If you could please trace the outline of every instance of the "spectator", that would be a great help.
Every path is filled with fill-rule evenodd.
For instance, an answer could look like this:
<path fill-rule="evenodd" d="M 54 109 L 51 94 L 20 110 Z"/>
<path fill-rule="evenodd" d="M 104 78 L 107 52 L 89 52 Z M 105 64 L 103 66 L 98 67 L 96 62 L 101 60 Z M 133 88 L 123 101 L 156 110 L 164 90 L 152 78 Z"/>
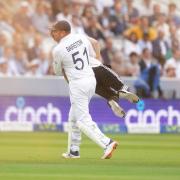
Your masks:
<path fill-rule="evenodd" d="M 161 9 L 161 8 L 160 4 L 154 4 L 153 8 L 153 12 L 151 16 L 149 18 L 150 25 L 151 25 L 155 22 L 156 22 L 160 14 L 162 14 Z"/>
<path fill-rule="evenodd" d="M 29 74 L 47 74 L 48 72 L 52 73 L 50 64 L 51 64 L 49 57 L 43 58 L 42 50 L 48 54 L 54 44 L 54 42 L 48 37 L 48 28 L 57 17 L 70 21 L 72 28 L 72 32 L 77 33 L 83 33 L 83 31 L 89 35 L 99 40 L 101 44 L 106 46 L 102 49 L 102 54 L 105 63 L 113 66 L 119 74 L 134 76 L 138 74 L 137 61 L 141 56 L 141 52 L 146 48 L 157 57 L 162 65 L 163 65 L 166 59 L 174 58 L 173 51 L 180 48 L 180 16 L 177 10 L 178 6 L 174 3 L 170 3 L 169 6 L 150 0 L 141 0 L 140 4 L 138 0 L 107 0 L 105 1 L 101 0 L 89 1 L 73 2 L 65 0 L 47 0 L 43 1 L 31 0 L 10 0 L 6 1 L 1 1 L 0 6 L 0 56 L 2 61 L 0 69 L 8 75 L 24 74 L 24 71 L 29 71 Z M 161 72 L 165 71 L 167 76 L 173 77 L 174 69 L 169 64 L 164 67 Z M 32 65 L 28 70 L 24 64 L 24 60 Z M 12 47 L 12 53 L 6 51 L 7 47 Z M 122 50 L 126 48 L 126 56 L 122 55 Z M 36 69 L 38 73 L 32 73 L 31 69 Z M 11 56 L 6 55 L 11 53 Z M 164 32 L 164 35 L 160 32 Z M 124 42 L 124 37 L 126 38 Z M 49 69 L 47 73 L 47 68 Z"/>
<path fill-rule="evenodd" d="M 173 23 L 177 26 L 179 26 L 180 24 L 180 18 L 177 14 L 177 7 L 175 3 L 170 3 L 168 7 L 168 17 L 169 21 L 175 22 Z"/>
<path fill-rule="evenodd" d="M 98 40 L 101 39 L 101 40 L 105 40 L 105 37 L 103 33 L 103 29 L 95 16 L 94 16 L 88 19 L 88 27 L 85 28 L 85 32 L 88 36 L 93 37 L 93 38 Z"/>
<path fill-rule="evenodd" d="M 171 78 L 175 78 L 176 76 L 176 63 L 173 61 L 167 61 L 164 67 L 164 71 L 163 76 L 166 77 Z"/>
<path fill-rule="evenodd" d="M 127 18 L 127 21 L 130 23 L 136 23 L 138 19 L 139 15 L 139 11 L 133 6 L 133 0 L 126 0 L 126 6 L 124 7 L 126 12 L 125 14 Z"/>
<path fill-rule="evenodd" d="M 103 10 L 102 14 L 101 14 L 99 19 L 100 23 L 102 26 L 105 32 L 105 33 L 109 35 L 110 33 L 110 22 L 111 24 L 110 19 L 110 15 L 109 8 L 105 7 Z"/>
<path fill-rule="evenodd" d="M 93 12 L 92 8 L 90 7 L 85 7 L 83 12 L 82 15 L 82 20 L 84 28 L 87 29 L 89 26 L 89 21 L 88 20 L 95 15 Z"/>
<path fill-rule="evenodd" d="M 17 11 L 13 17 L 13 23 L 15 24 L 19 24 L 22 28 L 26 29 L 28 27 L 32 24 L 29 11 L 30 5 L 27 1 L 22 1 L 20 4 L 18 11 Z"/>
<path fill-rule="evenodd" d="M 105 47 L 106 48 L 102 49 L 101 53 L 104 64 L 110 65 L 112 61 L 113 57 L 113 55 L 115 51 L 113 44 L 113 40 L 112 37 L 107 37 L 105 41 Z"/>
<path fill-rule="evenodd" d="M 110 66 L 111 64 L 111 67 L 118 75 L 123 76 L 127 74 L 127 69 L 125 67 L 125 63 L 123 59 L 122 54 L 120 52 L 116 51 L 113 55 L 112 60 Z"/>
<path fill-rule="evenodd" d="M 38 74 L 45 75 L 48 73 L 49 66 L 49 62 L 48 55 L 49 54 L 45 53 L 42 49 L 39 53 L 38 57 L 35 59 L 31 61 L 35 62 L 38 62 L 38 66 L 39 65 L 36 73 Z"/>
<path fill-rule="evenodd" d="M 13 57 L 14 54 L 12 53 L 14 53 L 12 49 L 12 47 L 5 47 L 4 50 L 3 55 L 0 59 L 0 63 L 1 62 L 7 63 L 8 69 L 7 67 L 6 74 L 7 74 L 11 76 L 15 75 L 15 76 L 19 75 L 19 74 L 15 61 Z"/>
<path fill-rule="evenodd" d="M 7 44 L 7 40 L 5 34 L 1 32 L 0 35 L 0 57 L 4 56 L 3 55 L 4 48 Z"/>
<path fill-rule="evenodd" d="M 143 35 L 143 39 L 138 41 L 138 44 L 142 53 L 143 49 L 148 48 L 146 49 L 150 49 L 149 50 L 152 54 L 152 43 L 149 39 L 149 34 L 148 33 L 144 33 Z"/>
<path fill-rule="evenodd" d="M 0 59 L 0 76 L 8 76 L 8 66 L 7 62 L 3 59 Z"/>
<path fill-rule="evenodd" d="M 28 76 L 41 76 L 43 75 L 39 72 L 39 68 L 40 62 L 37 60 L 32 60 L 29 64 L 27 68 L 28 70 L 25 75 Z"/>
<path fill-rule="evenodd" d="M 83 6 L 80 2 L 76 1 L 78 2 L 75 1 L 71 3 L 73 4 L 71 6 L 74 8 L 71 8 L 71 12 L 72 16 L 76 15 L 77 17 L 81 18 L 81 16 L 83 12 Z"/>
<path fill-rule="evenodd" d="M 13 36 L 13 41 L 11 45 L 16 47 L 17 48 L 23 48 L 21 49 L 26 48 L 26 45 L 24 41 L 25 39 L 23 37 L 24 34 L 22 33 L 14 33 Z"/>
<path fill-rule="evenodd" d="M 29 8 L 28 6 L 29 12 L 30 17 L 34 12 L 37 4 L 37 0 L 24 0 L 28 2 Z"/>
<path fill-rule="evenodd" d="M 129 59 L 127 63 L 126 62 L 127 74 L 125 75 L 130 76 L 136 77 L 140 74 L 139 59 L 139 55 L 137 53 L 133 52 L 129 55 Z"/>
<path fill-rule="evenodd" d="M 164 65 L 166 58 L 167 55 L 169 50 L 168 42 L 165 40 L 164 33 L 163 31 L 159 31 L 158 34 L 158 38 L 152 43 L 153 45 L 153 55 L 158 61 L 162 66 Z"/>
<path fill-rule="evenodd" d="M 158 66 L 153 61 L 153 60 L 152 56 L 150 52 L 147 48 L 143 50 L 142 54 L 142 58 L 140 62 L 139 61 L 140 69 L 140 76 L 136 82 L 135 83 L 135 87 L 137 91 L 137 94 L 142 97 L 154 97 L 154 95 L 158 92 L 160 97 L 162 95 L 162 91 L 161 93 L 159 82 L 160 78 L 160 71 Z"/>
<path fill-rule="evenodd" d="M 28 48 L 27 49 L 32 47 L 34 45 L 34 41 L 36 40 L 34 40 L 38 33 L 37 32 L 35 28 L 33 27 L 35 26 L 29 26 L 27 30 L 26 28 L 26 30 L 23 34 L 22 36 L 24 40 L 25 46 L 24 48 Z"/>
<path fill-rule="evenodd" d="M 41 52 L 43 42 L 43 38 L 40 34 L 36 34 L 35 37 L 32 47 L 28 48 L 27 51 L 29 61 L 31 61 L 33 59 L 37 58 L 39 54 L 40 50 Z"/>
<path fill-rule="evenodd" d="M 124 13 L 122 11 L 122 5 L 120 0 L 116 0 L 113 6 L 112 8 L 111 6 L 110 13 L 110 30 L 116 35 L 122 34 L 123 32 L 126 28 L 125 20 L 124 17 Z"/>
<path fill-rule="evenodd" d="M 12 13 L 8 13 L 6 10 L 6 7 L 5 6 L 1 4 L 0 7 L 0 13 L 1 11 L 0 16 L 0 30 L 5 31 L 8 33 L 12 35 L 13 32 L 14 34 L 14 29 L 12 25 Z"/>
<path fill-rule="evenodd" d="M 174 49 L 173 52 L 173 57 L 168 60 L 167 61 L 165 65 L 165 67 L 169 66 L 169 64 L 173 64 L 176 68 L 175 72 L 176 70 L 176 77 L 179 78 L 180 78 L 180 49 Z"/>
<path fill-rule="evenodd" d="M 171 49 L 179 49 L 180 47 L 180 37 L 179 39 L 180 32 L 178 28 L 174 25 L 171 25 L 170 28 L 170 38 L 168 40 L 168 44 Z"/>
<path fill-rule="evenodd" d="M 51 0 L 51 6 L 54 17 L 56 17 L 56 16 L 60 11 L 61 13 L 61 11 L 63 8 L 64 0 Z"/>
<path fill-rule="evenodd" d="M 72 16 L 70 12 L 70 4 L 64 3 L 63 7 L 62 12 L 58 13 L 56 17 L 57 20 L 65 20 L 69 22 L 71 25 L 72 17 Z"/>
<path fill-rule="evenodd" d="M 19 75 L 21 75 L 25 74 L 28 63 L 28 62 L 25 51 L 22 49 L 15 49 L 14 53 L 15 51 L 14 61 Z"/>
<path fill-rule="evenodd" d="M 105 0 L 107 1 L 101 0 L 95 0 L 96 7 L 98 12 L 100 13 L 98 14 L 102 14 L 104 9 L 105 8 L 109 8 L 113 6 L 114 2 L 114 0 Z"/>
<path fill-rule="evenodd" d="M 37 31 L 38 31 L 43 34 L 47 35 L 48 33 L 49 20 L 49 18 L 45 11 L 45 7 L 42 1 L 39 1 L 37 5 L 36 10 L 32 17 L 32 22 Z"/>
<path fill-rule="evenodd" d="M 167 41 L 170 37 L 170 28 L 168 24 L 166 23 L 166 19 L 165 14 L 161 14 L 163 13 L 159 14 L 157 17 L 157 19 L 154 23 L 154 27 L 158 30 L 156 31 L 163 31 L 164 32 L 164 36 L 166 39 Z"/>
<path fill-rule="evenodd" d="M 10 23 L 5 20 L 7 18 L 5 17 L 2 18 L 6 18 L 5 19 L 1 21 L 0 19 L 0 34 L 4 34 L 3 35 L 6 40 L 6 44 L 4 44 L 4 46 L 8 45 L 8 46 L 12 44 L 13 39 L 12 38 L 13 34 L 15 31 L 14 27 L 9 24 Z"/>
<path fill-rule="evenodd" d="M 153 13 L 153 5 L 152 0 L 142 0 L 142 4 L 141 2 L 140 4 L 137 8 L 140 15 L 141 16 L 148 16 L 148 17 L 152 15 Z"/>
<path fill-rule="evenodd" d="M 137 36 L 138 40 L 141 40 L 143 37 L 144 33 L 148 33 L 149 35 L 149 40 L 151 41 L 155 40 L 157 36 L 157 32 L 156 31 L 153 27 L 149 26 L 149 22 L 148 17 L 143 16 L 143 17 L 140 18 L 140 20 L 139 25 L 131 27 L 132 28 L 127 29 L 124 33 L 124 34 L 127 38 L 131 33 L 135 33 Z"/>
<path fill-rule="evenodd" d="M 141 51 L 140 47 L 138 43 L 137 34 L 133 32 L 132 32 L 127 40 L 125 40 L 124 47 L 124 53 L 126 56 L 127 57 L 133 52 L 134 52 L 139 55 L 141 54 Z"/>
<path fill-rule="evenodd" d="M 54 16 L 53 11 L 50 4 L 47 2 L 44 3 L 45 12 L 48 16 L 49 17 L 49 21 L 52 23 L 56 21 L 56 17 Z"/>

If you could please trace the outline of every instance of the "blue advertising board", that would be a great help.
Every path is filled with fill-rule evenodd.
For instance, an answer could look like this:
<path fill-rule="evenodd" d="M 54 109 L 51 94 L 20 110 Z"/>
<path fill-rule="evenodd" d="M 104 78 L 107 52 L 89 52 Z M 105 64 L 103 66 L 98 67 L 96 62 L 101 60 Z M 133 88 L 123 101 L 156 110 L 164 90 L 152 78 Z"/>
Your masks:
<path fill-rule="evenodd" d="M 90 112 L 94 121 L 96 121 L 99 126 L 104 132 L 109 133 L 161 133 L 180 133 L 180 100 L 175 100 L 145 99 L 136 104 L 132 104 L 125 100 L 120 100 L 120 105 L 125 109 L 126 113 L 125 119 L 119 118 L 115 116 L 109 107 L 104 99 L 98 98 L 92 98 L 90 105 Z M 32 96 L 16 97 L 18 96 L 0 96 L 0 131 L 32 131 L 36 130 L 43 131 L 64 131 L 67 124 L 68 118 L 68 114 L 70 106 L 70 102 L 68 97 L 54 97 Z"/>

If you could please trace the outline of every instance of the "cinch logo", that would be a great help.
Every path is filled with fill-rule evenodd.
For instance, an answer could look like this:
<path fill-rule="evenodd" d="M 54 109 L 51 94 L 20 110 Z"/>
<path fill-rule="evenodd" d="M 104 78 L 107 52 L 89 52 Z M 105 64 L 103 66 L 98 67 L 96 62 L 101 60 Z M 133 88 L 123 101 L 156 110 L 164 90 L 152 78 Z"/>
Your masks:
<path fill-rule="evenodd" d="M 18 97 L 16 101 L 16 106 L 12 106 L 8 107 L 6 111 L 4 117 L 4 119 L 7 123 L 7 121 L 11 122 L 15 121 L 22 122 L 32 122 L 37 124 L 41 123 L 56 124 L 61 124 L 61 122 L 62 118 L 60 110 L 58 108 L 54 107 L 52 103 L 49 103 L 45 106 L 41 106 L 36 109 L 34 107 L 30 106 L 26 106 L 26 103 L 25 98 L 21 97 Z"/>
<path fill-rule="evenodd" d="M 141 100 L 139 103 L 137 103 L 136 109 L 132 109 L 128 111 L 125 120 L 127 125 L 139 124 L 144 125 L 150 125 L 152 124 L 157 125 L 161 124 L 162 121 L 166 123 L 168 125 L 180 125 L 180 111 L 174 109 L 173 106 L 167 106 L 167 109 L 161 109 L 156 112 L 154 110 L 150 109 L 145 109 L 145 102 Z"/>

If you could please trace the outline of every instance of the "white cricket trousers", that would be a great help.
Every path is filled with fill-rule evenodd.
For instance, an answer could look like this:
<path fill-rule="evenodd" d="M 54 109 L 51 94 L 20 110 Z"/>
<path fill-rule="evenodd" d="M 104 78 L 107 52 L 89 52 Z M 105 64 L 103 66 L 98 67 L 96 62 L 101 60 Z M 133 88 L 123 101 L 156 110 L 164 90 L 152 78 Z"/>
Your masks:
<path fill-rule="evenodd" d="M 79 151 L 79 149 L 81 141 L 81 132 L 82 132 L 86 135 L 93 141 L 105 150 L 106 147 L 110 141 L 110 139 L 101 132 L 97 125 L 92 119 L 90 114 L 89 113 L 89 104 L 90 100 L 95 93 L 96 83 L 95 77 L 91 77 L 85 78 L 77 80 L 71 81 L 69 84 L 70 95 L 71 107 L 70 109 L 68 123 L 69 123 L 68 142 L 68 152 L 70 152 L 70 148 L 73 151 Z"/>

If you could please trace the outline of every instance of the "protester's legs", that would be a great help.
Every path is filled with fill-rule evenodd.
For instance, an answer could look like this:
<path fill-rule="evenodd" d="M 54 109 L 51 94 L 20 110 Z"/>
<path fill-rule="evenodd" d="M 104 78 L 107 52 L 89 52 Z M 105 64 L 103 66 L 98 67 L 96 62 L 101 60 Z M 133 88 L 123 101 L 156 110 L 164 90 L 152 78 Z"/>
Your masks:
<path fill-rule="evenodd" d="M 117 93 L 113 90 L 109 88 L 105 87 L 100 84 L 97 84 L 96 87 L 96 92 L 95 90 L 96 94 L 97 94 L 102 97 L 106 99 L 108 101 L 114 99 L 112 100 L 118 101 L 119 100 L 119 96 L 118 93 Z"/>
<path fill-rule="evenodd" d="M 108 89 L 111 90 L 115 92 L 116 95 L 117 93 L 119 98 L 123 98 L 129 100 L 131 102 L 137 103 L 139 101 L 139 97 L 136 95 L 128 91 L 128 87 L 122 82 L 117 74 L 109 68 L 103 65 L 93 68 L 97 82 L 97 84 L 102 86 L 106 88 L 104 89 Z M 96 91 L 97 93 L 97 88 Z"/>
<path fill-rule="evenodd" d="M 106 66 L 103 65 L 93 68 L 93 72 L 94 71 L 97 82 L 97 84 L 99 84 L 111 90 L 112 88 L 113 90 L 118 92 L 119 91 L 123 88 L 124 84 L 116 73 L 111 69 Z"/>

